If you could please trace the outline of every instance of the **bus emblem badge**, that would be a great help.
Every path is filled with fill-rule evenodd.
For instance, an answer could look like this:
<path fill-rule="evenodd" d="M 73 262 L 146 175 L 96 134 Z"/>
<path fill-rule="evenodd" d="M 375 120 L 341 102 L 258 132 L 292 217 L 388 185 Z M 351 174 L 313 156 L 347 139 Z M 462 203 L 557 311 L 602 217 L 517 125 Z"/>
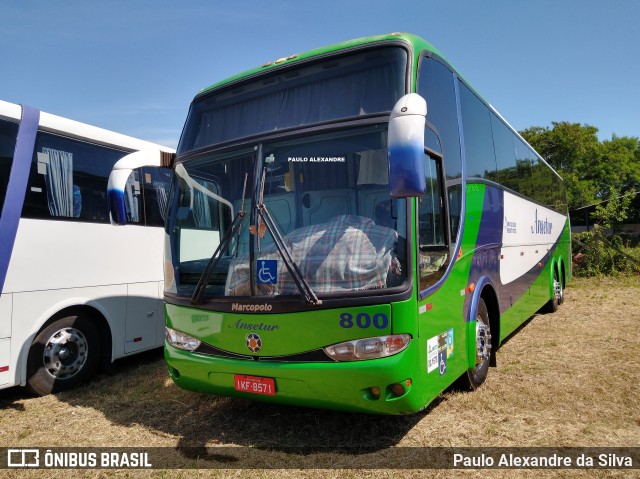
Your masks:
<path fill-rule="evenodd" d="M 246 336 L 245 340 L 247 348 L 252 352 L 255 353 L 259 352 L 262 346 L 262 342 L 260 336 L 255 333 L 251 333 Z"/>

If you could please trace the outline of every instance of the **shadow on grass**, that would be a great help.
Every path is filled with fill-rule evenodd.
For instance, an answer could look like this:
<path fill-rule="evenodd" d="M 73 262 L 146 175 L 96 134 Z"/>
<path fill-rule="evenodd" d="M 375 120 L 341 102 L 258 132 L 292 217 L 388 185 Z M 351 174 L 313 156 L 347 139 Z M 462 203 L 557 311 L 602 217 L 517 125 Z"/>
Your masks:
<path fill-rule="evenodd" d="M 356 451 L 364 453 L 379 451 L 396 445 L 426 415 L 447 397 L 441 395 L 422 412 L 405 416 L 386 416 L 359 414 L 271 404 L 241 399 L 202 394 L 181 390 L 170 380 L 160 349 L 117 361 L 108 374 L 102 374 L 86 385 L 75 390 L 57 394 L 57 399 L 75 407 L 88 407 L 100 411 L 113 424 L 127 427 L 142 426 L 164 438 L 168 436 L 177 437 L 176 450 L 184 457 L 220 461 L 210 448 L 221 446 L 243 446 L 284 453 L 291 451 L 347 453 L 352 455 Z M 0 398 L 6 405 L 28 397 L 28 393 L 18 390 Z M 112 444 L 121 446 L 137 444 L 133 435 L 131 444 Z M 78 437 L 78 446 L 82 445 L 82 438 Z"/>
<path fill-rule="evenodd" d="M 31 397 L 26 391 L 25 389 L 18 387 L 13 387 L 1 390 L 0 391 L 0 411 L 4 409 L 13 409 L 19 411 L 25 411 L 25 406 L 20 402 L 24 399 Z"/>

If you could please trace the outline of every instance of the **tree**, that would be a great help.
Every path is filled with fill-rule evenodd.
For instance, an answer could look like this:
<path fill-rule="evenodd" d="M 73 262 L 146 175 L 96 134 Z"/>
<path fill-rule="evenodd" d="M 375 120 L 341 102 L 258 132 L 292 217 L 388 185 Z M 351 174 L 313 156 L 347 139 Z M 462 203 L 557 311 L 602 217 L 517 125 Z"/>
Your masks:
<path fill-rule="evenodd" d="M 600 226 L 606 229 L 611 228 L 615 234 L 618 226 L 623 223 L 627 219 L 631 202 L 635 195 L 620 195 L 618 189 L 614 188 L 610 191 L 611 195 L 608 200 L 597 205 L 596 206 L 593 216 Z"/>
<path fill-rule="evenodd" d="M 565 122 L 553 122 L 551 127 L 532 127 L 520 132 L 524 137 L 552 167 L 557 170 L 564 179 L 567 190 L 569 208 L 572 209 L 596 203 L 610 198 L 615 190 L 624 194 L 640 189 L 640 139 L 633 137 L 614 137 L 601 143 L 597 136 L 598 128 L 589 125 Z"/>

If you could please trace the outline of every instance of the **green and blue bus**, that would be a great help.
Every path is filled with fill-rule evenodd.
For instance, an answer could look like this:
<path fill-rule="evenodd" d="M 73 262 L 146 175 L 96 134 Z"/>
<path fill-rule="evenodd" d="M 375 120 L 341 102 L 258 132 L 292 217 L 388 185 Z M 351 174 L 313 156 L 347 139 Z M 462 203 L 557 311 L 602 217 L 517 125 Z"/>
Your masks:
<path fill-rule="evenodd" d="M 189 390 L 293 405 L 398 415 L 421 410 L 456 380 L 473 390 L 484 382 L 497 346 L 540 308 L 556 311 L 571 275 L 569 222 L 563 180 L 430 44 L 415 35 L 396 33 L 363 38 L 279 59 L 201 90 L 193 100 L 175 157 L 163 162 L 173 170 L 165 233 L 166 364 L 176 385 Z M 120 179 L 109 184 L 113 222 L 125 218 L 122 190 L 129 168 L 162 164 L 159 153 L 145 152 L 120 161 Z"/>

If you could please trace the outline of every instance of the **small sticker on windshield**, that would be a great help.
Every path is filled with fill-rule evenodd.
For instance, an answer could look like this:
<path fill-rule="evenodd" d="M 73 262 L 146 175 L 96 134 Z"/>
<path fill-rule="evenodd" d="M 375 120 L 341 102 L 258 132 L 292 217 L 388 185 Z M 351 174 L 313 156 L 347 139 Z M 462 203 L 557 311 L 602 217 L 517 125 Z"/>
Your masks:
<path fill-rule="evenodd" d="M 277 260 L 257 260 L 257 277 L 256 284 L 277 284 Z"/>

